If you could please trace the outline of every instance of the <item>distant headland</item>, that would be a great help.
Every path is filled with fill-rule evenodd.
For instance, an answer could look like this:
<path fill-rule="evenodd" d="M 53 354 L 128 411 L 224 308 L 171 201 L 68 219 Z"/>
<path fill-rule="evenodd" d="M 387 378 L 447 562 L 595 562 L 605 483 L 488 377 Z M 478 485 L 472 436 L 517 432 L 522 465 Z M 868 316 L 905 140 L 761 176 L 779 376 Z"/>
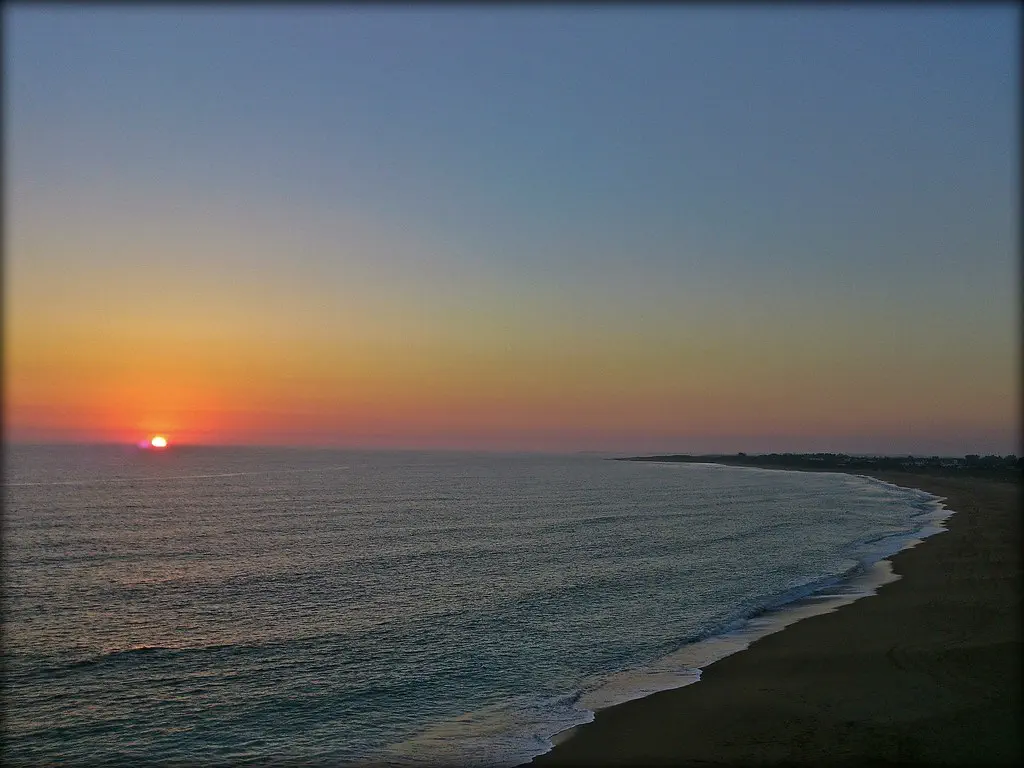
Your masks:
<path fill-rule="evenodd" d="M 992 479 L 1019 480 L 1024 466 L 1024 457 L 969 454 L 963 457 L 931 456 L 851 455 L 840 453 L 790 453 L 748 454 L 740 452 L 735 454 L 706 454 L 698 455 L 682 454 L 624 457 L 617 460 L 636 461 L 709 463 L 760 468 L 823 471 L 897 471 L 927 474 L 984 477 Z"/>

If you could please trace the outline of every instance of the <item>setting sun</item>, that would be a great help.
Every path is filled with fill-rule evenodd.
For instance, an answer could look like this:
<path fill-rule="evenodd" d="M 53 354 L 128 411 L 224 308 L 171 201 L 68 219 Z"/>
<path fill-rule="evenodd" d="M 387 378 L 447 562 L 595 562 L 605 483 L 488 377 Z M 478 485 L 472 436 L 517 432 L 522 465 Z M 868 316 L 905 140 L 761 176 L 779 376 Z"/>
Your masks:
<path fill-rule="evenodd" d="M 162 436 L 154 436 L 150 441 L 150 445 L 155 448 L 163 448 L 167 447 L 168 443 L 167 439 Z"/>

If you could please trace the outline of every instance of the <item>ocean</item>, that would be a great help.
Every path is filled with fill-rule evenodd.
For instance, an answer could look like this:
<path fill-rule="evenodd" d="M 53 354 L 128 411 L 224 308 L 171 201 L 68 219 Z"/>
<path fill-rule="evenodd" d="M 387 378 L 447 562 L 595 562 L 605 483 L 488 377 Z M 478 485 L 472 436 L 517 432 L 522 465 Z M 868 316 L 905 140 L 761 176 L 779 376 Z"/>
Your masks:
<path fill-rule="evenodd" d="M 6 762 L 103 765 L 148 763 L 281 764 L 518 765 L 550 748 L 552 735 L 589 720 L 600 707 L 695 681 L 706 664 L 793 620 L 864 595 L 892 576 L 883 558 L 941 528 L 942 506 L 932 495 L 845 474 L 786 472 L 707 465 L 610 461 L 598 456 L 184 447 L 156 451 L 127 446 L 10 446 L 5 447 L 3 526 L 3 754 Z"/>

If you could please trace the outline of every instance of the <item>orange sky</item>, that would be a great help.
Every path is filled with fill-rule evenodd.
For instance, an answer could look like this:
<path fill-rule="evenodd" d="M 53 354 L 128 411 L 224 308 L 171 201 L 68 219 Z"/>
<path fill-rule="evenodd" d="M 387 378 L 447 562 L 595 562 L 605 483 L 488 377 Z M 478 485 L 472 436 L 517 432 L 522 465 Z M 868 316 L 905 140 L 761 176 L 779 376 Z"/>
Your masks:
<path fill-rule="evenodd" d="M 414 327 L 358 333 L 276 334 L 257 317 L 246 332 L 220 324 L 204 332 L 195 304 L 189 320 L 176 323 L 174 310 L 110 326 L 94 319 L 103 312 L 97 303 L 92 314 L 51 312 L 43 318 L 17 300 L 10 303 L 26 319 L 9 323 L 6 372 L 7 433 L 29 439 L 61 439 L 133 442 L 150 433 L 170 434 L 177 442 L 430 446 L 452 444 L 544 448 L 614 448 L 617 435 L 622 445 L 693 436 L 745 436 L 898 435 L 900 431 L 997 430 L 1012 398 L 1010 369 L 986 387 L 971 374 L 987 363 L 985 348 L 977 350 L 974 369 L 955 368 L 940 343 L 916 348 L 917 360 L 900 359 L 836 334 L 829 340 L 791 328 L 752 330 L 746 333 L 655 327 L 585 334 L 553 325 L 521 323 L 518 329 L 481 328 L 469 315 L 455 329 Z"/>

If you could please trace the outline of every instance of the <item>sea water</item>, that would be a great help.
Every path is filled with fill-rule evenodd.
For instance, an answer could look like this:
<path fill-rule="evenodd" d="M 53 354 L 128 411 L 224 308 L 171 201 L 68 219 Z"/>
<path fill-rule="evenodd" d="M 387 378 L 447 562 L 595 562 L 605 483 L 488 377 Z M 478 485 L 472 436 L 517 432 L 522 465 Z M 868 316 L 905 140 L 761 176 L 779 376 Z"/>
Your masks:
<path fill-rule="evenodd" d="M 852 475 L 769 471 L 709 465 L 626 462 L 583 456 L 176 447 L 163 451 L 111 446 L 7 446 L 5 459 L 3 523 L 3 752 L 5 760 L 38 763 L 134 764 L 138 762 L 517 765 L 550 748 L 553 735 L 591 719 L 596 708 L 697 680 L 700 667 L 790 620 L 862 594 L 890 576 L 878 561 L 937 528 L 941 508 L 934 496 Z"/>

